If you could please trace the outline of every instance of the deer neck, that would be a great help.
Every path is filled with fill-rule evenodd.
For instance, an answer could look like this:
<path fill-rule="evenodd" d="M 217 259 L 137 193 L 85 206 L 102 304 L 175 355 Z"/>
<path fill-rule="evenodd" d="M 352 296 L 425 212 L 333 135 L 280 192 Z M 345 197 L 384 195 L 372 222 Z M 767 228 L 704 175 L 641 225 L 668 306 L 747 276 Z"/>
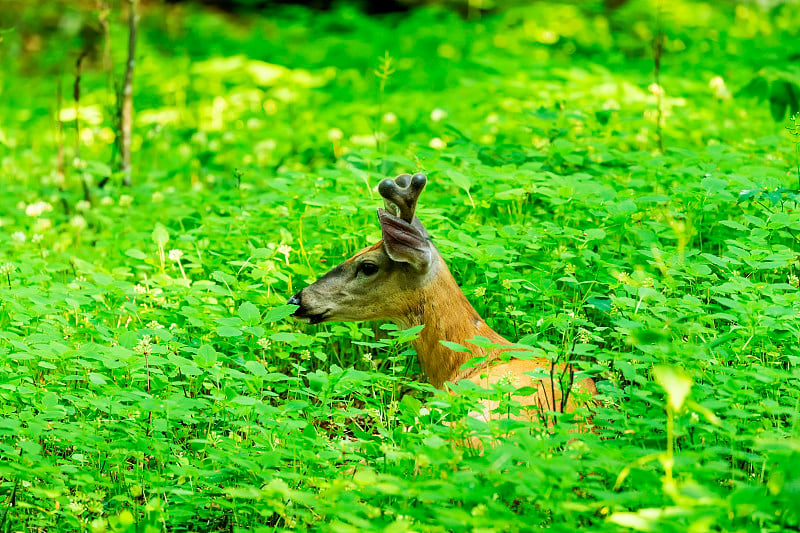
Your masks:
<path fill-rule="evenodd" d="M 460 371 L 461 366 L 471 358 L 485 355 L 485 350 L 471 344 L 467 340 L 479 336 L 485 337 L 495 344 L 509 344 L 509 342 L 488 326 L 471 305 L 462 292 L 443 260 L 439 257 L 437 272 L 431 282 L 420 291 L 419 296 L 404 316 L 398 318 L 396 322 L 400 327 L 407 328 L 424 324 L 424 328 L 413 342 L 423 371 L 431 383 L 438 388 L 442 388 L 445 382 L 458 380 L 467 377 L 472 371 Z M 440 340 L 454 342 L 471 349 L 471 353 L 457 352 L 441 344 Z"/>

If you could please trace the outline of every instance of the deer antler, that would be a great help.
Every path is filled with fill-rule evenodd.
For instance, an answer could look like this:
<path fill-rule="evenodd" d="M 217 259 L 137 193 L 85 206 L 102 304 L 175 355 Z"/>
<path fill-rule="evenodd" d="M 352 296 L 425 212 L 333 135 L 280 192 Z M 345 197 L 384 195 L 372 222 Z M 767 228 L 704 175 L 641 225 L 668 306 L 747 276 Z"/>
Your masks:
<path fill-rule="evenodd" d="M 388 178 L 381 181 L 378 187 L 378 191 L 383 198 L 386 210 L 410 223 L 414 220 L 415 211 L 418 199 L 427 182 L 427 177 L 421 173 L 417 173 L 412 176 L 407 174 L 398 175 L 394 180 Z"/>

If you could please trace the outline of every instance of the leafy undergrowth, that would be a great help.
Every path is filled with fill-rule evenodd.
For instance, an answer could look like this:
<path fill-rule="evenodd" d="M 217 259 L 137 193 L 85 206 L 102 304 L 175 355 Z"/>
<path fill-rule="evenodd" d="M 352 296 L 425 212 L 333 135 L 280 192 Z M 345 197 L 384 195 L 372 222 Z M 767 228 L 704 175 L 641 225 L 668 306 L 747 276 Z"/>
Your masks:
<path fill-rule="evenodd" d="M 661 15 L 646 1 L 606 12 L 598 5 L 538 4 L 467 22 L 439 8 L 371 20 L 347 8 L 320 15 L 295 8 L 267 18 L 236 19 L 184 6 L 146 8 L 141 20 L 133 188 L 120 188 L 118 173 L 101 189 L 114 149 L 113 83 L 102 68 L 102 50 L 85 61 L 79 110 L 71 99 L 72 66 L 94 12 L 51 2 L 22 9 L 0 43 L 0 174 L 5 192 L 0 202 L 0 531 L 175 531 L 312 529 L 322 531 L 575 531 L 797 531 L 800 526 L 800 342 L 798 167 L 794 130 L 772 120 L 770 106 L 735 95 L 764 67 L 789 72 L 800 11 L 787 4 L 768 14 L 753 7 L 675 2 Z M 528 423 L 463 421 L 475 394 L 450 397 L 423 384 L 405 333 L 387 324 L 301 325 L 288 320 L 287 297 L 360 248 L 379 239 L 376 184 L 385 177 L 419 169 L 430 177 L 418 212 L 469 299 L 497 331 L 594 377 L 600 391 L 595 433 L 576 435 L 564 422 L 547 431 Z M 659 19 L 667 36 L 659 88 L 653 85 L 651 42 Z M 124 57 L 124 17 L 112 16 L 111 54 L 118 73 Z M 485 439 L 484 453 L 451 444 L 471 434 Z M 82 200 L 80 180 L 90 183 L 91 201 Z M 58 129 L 56 90 L 64 86 Z M 664 131 L 656 128 L 660 100 Z"/>

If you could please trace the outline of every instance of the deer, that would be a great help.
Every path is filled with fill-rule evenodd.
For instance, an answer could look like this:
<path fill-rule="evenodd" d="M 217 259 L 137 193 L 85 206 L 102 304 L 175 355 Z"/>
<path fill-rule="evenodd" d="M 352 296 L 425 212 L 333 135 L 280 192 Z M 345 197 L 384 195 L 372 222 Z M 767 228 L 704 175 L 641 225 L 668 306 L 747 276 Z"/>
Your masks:
<path fill-rule="evenodd" d="M 361 250 L 291 297 L 287 303 L 298 306 L 292 315 L 295 319 L 310 323 L 390 320 L 403 329 L 425 325 L 412 343 L 424 374 L 434 387 L 442 389 L 451 383 L 467 380 L 485 389 L 503 380 L 509 380 L 518 387 L 530 387 L 537 392 L 526 396 L 514 396 L 526 414 L 514 417 L 545 420 L 543 414 L 549 412 L 572 412 L 580 405 L 589 405 L 597 390 L 594 382 L 589 376 L 573 381 L 580 394 L 574 395 L 569 387 L 561 391 L 561 381 L 555 374 L 574 376 L 571 365 L 557 365 L 547 358 L 514 357 L 521 350 L 490 327 L 478 314 L 463 293 L 415 212 L 419 197 L 427 182 L 426 174 L 418 173 L 414 175 L 404 174 L 381 181 L 377 189 L 384 201 L 384 207 L 377 210 L 383 240 Z M 481 399 L 482 412 L 472 412 L 472 416 L 488 421 L 500 402 Z M 439 341 L 448 341 L 466 347 L 477 337 L 488 339 L 489 343 L 472 344 L 469 352 L 455 351 Z M 478 366 L 464 365 L 473 358 L 484 358 Z M 585 424 L 580 422 L 577 431 L 585 431 Z M 548 376 L 539 380 L 530 373 Z M 581 403 L 576 396 L 589 400 Z"/>

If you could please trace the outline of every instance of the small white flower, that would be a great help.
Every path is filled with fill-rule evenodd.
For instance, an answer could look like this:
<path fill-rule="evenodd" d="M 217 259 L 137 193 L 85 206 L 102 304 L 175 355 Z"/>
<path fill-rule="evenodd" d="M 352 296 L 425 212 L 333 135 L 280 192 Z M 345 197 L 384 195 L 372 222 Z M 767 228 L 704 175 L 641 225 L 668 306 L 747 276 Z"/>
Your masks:
<path fill-rule="evenodd" d="M 398 120 L 396 115 L 392 112 L 386 112 L 382 118 L 383 122 L 387 124 L 395 124 Z"/>
<path fill-rule="evenodd" d="M 149 348 L 151 344 L 152 340 L 150 335 L 144 335 L 138 342 L 136 346 L 134 347 L 134 351 L 138 353 L 149 353 Z"/>
<path fill-rule="evenodd" d="M 342 131 L 338 128 L 333 128 L 329 130 L 327 135 L 329 140 L 333 142 L 338 141 L 342 139 L 344 135 Z"/>
<path fill-rule="evenodd" d="M 426 416 L 430 414 L 429 408 L 422 406 L 419 411 L 419 416 Z"/>
<path fill-rule="evenodd" d="M 44 237 L 43 235 L 39 233 L 35 233 L 32 237 L 32 239 L 31 239 L 33 243 L 38 243 L 42 241 Z"/>
<path fill-rule="evenodd" d="M 510 371 L 504 375 L 500 378 L 499 383 L 505 385 L 511 385 L 516 387 L 518 383 L 519 378 Z"/>
<path fill-rule="evenodd" d="M 435 137 L 430 140 L 429 145 L 432 148 L 439 150 L 446 148 L 446 143 L 441 138 Z"/>
<path fill-rule="evenodd" d="M 18 231 L 12 234 L 12 240 L 16 242 L 17 243 L 21 244 L 25 243 L 26 239 L 26 235 L 22 232 Z"/>
<path fill-rule="evenodd" d="M 286 244 L 281 244 L 278 248 L 278 253 L 284 255 L 287 261 L 292 250 L 290 246 Z"/>
<path fill-rule="evenodd" d="M 264 102 L 262 106 L 266 114 L 271 115 L 275 114 L 278 110 L 277 102 L 273 99 L 269 99 Z"/>
<path fill-rule="evenodd" d="M 262 349 L 266 350 L 270 348 L 271 346 L 271 342 L 269 339 L 265 338 L 259 338 L 257 342 L 257 343 Z"/>
<path fill-rule="evenodd" d="M 476 297 L 482 297 L 484 296 L 486 292 L 486 288 L 484 287 L 476 287 L 473 292 Z"/>
<path fill-rule="evenodd" d="M 432 110 L 430 117 L 432 121 L 437 122 L 438 122 L 447 117 L 447 113 L 445 110 L 438 108 Z"/>
<path fill-rule="evenodd" d="M 52 205 L 47 202 L 41 201 L 36 202 L 28 205 L 25 209 L 26 215 L 33 217 L 38 217 L 45 212 L 53 211 Z"/>
<path fill-rule="evenodd" d="M 85 200 L 80 200 L 76 205 L 76 210 L 79 211 L 88 211 L 91 207 L 91 203 Z"/>
<path fill-rule="evenodd" d="M 0 275 L 5 276 L 7 276 L 10 272 L 14 271 L 15 268 L 13 264 L 7 262 L 0 266 Z"/>
<path fill-rule="evenodd" d="M 48 218 L 38 218 L 32 226 L 32 230 L 39 233 L 43 232 L 52 227 L 52 221 Z"/>
<path fill-rule="evenodd" d="M 182 257 L 183 253 L 181 250 L 177 249 L 173 249 L 168 252 L 168 256 L 171 261 L 180 261 L 181 257 Z"/>
<path fill-rule="evenodd" d="M 113 204 L 113 200 L 114 199 L 109 196 L 105 196 L 101 198 L 100 203 L 101 205 L 106 206 L 111 205 Z"/>
<path fill-rule="evenodd" d="M 143 285 L 137 283 L 134 287 L 134 293 L 137 294 L 146 294 L 147 290 Z"/>
<path fill-rule="evenodd" d="M 726 99 L 730 98 L 731 94 L 726 85 L 724 79 L 720 76 L 714 76 L 709 82 L 709 87 L 714 91 L 714 96 L 720 99 Z"/>
<path fill-rule="evenodd" d="M 655 95 L 659 95 L 663 96 L 665 93 L 663 87 L 658 84 L 654 83 L 652 83 L 648 86 L 648 90 L 651 94 Z"/>
<path fill-rule="evenodd" d="M 129 195 L 125 194 L 124 194 L 120 196 L 119 201 L 119 205 L 123 207 L 131 205 L 133 201 L 133 197 Z"/>
<path fill-rule="evenodd" d="M 164 326 L 157 321 L 154 320 L 149 322 L 146 326 L 149 329 L 164 329 Z"/>
<path fill-rule="evenodd" d="M 74 228 L 79 230 L 85 228 L 87 225 L 87 223 L 83 216 L 77 215 L 70 219 L 69 224 Z"/>

